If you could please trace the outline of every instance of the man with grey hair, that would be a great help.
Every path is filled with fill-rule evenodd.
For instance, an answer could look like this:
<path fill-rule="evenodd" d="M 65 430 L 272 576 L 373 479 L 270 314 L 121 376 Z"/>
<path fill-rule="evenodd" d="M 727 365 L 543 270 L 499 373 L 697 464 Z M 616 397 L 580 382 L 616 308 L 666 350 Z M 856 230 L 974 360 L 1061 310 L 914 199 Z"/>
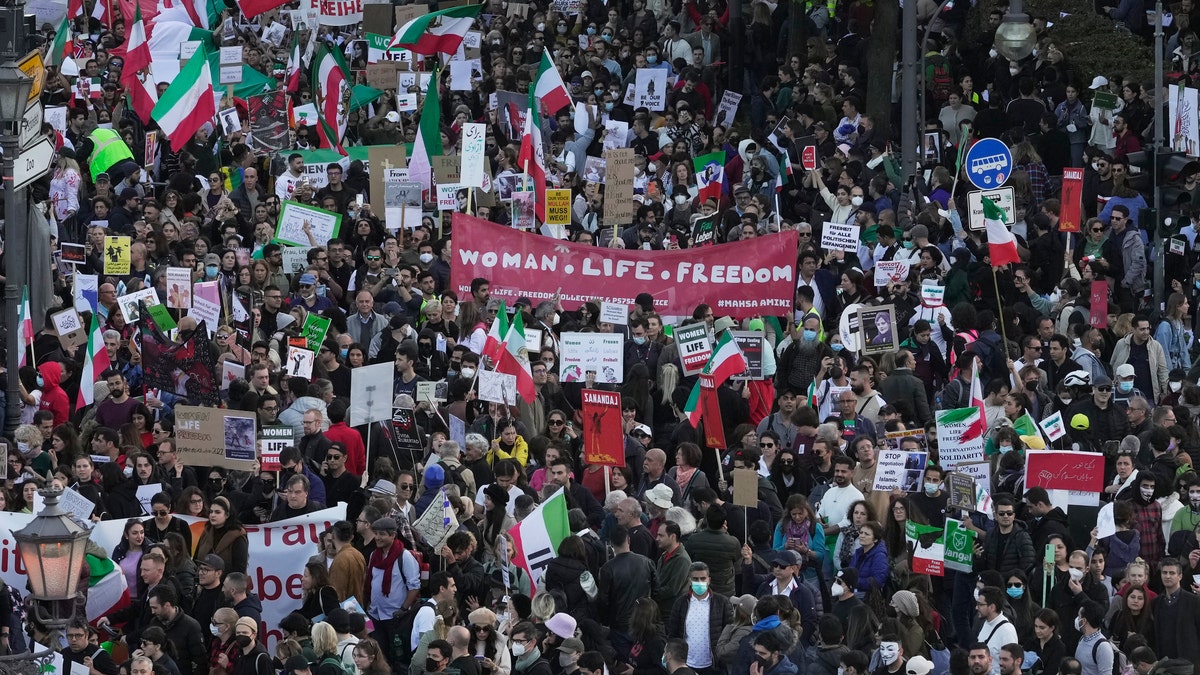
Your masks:
<path fill-rule="evenodd" d="M 546 347 L 554 347 L 555 353 L 559 353 L 558 342 L 552 327 L 557 323 L 559 317 L 555 302 L 547 300 L 538 303 L 533 313 L 534 317 L 540 325 L 532 327 L 542 329 L 542 344 L 537 346 L 539 350 Z"/>
<path fill-rule="evenodd" d="M 641 521 L 642 509 L 638 500 L 633 498 L 628 498 L 621 500 L 614 512 L 617 523 L 627 528 L 629 536 L 629 546 L 631 551 L 644 556 L 651 560 L 657 559 L 658 551 L 653 537 Z"/>
<path fill-rule="evenodd" d="M 490 444 L 486 437 L 478 433 L 468 433 L 465 437 L 465 447 L 462 454 L 462 462 L 465 469 L 471 472 L 477 486 L 481 487 L 494 481 L 494 474 L 486 459 Z"/>
<path fill-rule="evenodd" d="M 446 475 L 447 484 L 456 483 L 449 478 L 452 472 L 461 478 L 467 492 L 475 495 L 477 485 L 472 471 L 464 466 L 460 459 L 461 450 L 459 444 L 452 440 L 446 440 L 436 452 L 439 457 L 437 464 L 441 465 Z"/>

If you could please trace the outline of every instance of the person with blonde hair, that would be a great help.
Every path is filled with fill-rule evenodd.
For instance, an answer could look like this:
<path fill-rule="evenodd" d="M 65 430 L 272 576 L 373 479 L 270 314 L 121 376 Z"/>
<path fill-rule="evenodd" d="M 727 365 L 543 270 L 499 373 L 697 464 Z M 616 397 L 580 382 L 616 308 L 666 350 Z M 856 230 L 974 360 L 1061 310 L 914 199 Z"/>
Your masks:
<path fill-rule="evenodd" d="M 342 675 L 342 661 L 338 654 L 338 633 L 331 624 L 322 621 L 314 624 L 311 630 L 312 646 L 316 656 L 317 668 L 313 671 L 313 675 Z"/>

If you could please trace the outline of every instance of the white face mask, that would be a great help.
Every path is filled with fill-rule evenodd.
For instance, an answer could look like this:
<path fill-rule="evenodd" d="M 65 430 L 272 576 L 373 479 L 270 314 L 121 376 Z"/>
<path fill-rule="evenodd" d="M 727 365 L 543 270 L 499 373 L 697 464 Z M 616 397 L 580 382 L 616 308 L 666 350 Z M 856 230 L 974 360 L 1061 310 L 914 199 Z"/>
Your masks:
<path fill-rule="evenodd" d="M 475 372 L 476 372 L 474 368 L 463 368 L 460 374 L 460 376 L 466 379 L 471 379 L 475 376 Z"/>
<path fill-rule="evenodd" d="M 1083 629 L 1083 622 L 1082 618 L 1077 616 L 1074 620 L 1074 626 L 1076 631 L 1082 633 Z"/>
<path fill-rule="evenodd" d="M 1140 493 L 1143 499 L 1148 500 L 1152 499 L 1154 494 L 1154 490 L 1146 488 L 1140 488 Z"/>
<path fill-rule="evenodd" d="M 647 165 L 647 172 L 652 173 L 656 172 L 657 168 L 655 164 L 652 162 Z"/>
<path fill-rule="evenodd" d="M 858 207 L 862 205 L 864 200 L 862 196 L 855 195 L 851 197 L 851 203 L 853 206 Z"/>
<path fill-rule="evenodd" d="M 424 253 L 419 256 L 420 261 L 425 264 L 429 264 L 433 260 L 434 256 L 430 253 Z"/>
<path fill-rule="evenodd" d="M 684 195 L 678 195 L 674 197 L 675 203 L 681 206 L 687 202 L 688 198 Z"/>
<path fill-rule="evenodd" d="M 838 583 L 834 583 L 831 587 L 831 592 L 833 596 L 838 597 L 842 596 L 845 592 L 845 588 L 842 584 Z"/>
<path fill-rule="evenodd" d="M 1177 393 L 1181 390 L 1182 386 L 1182 381 L 1171 381 L 1169 384 L 1170 391 L 1173 393 Z"/>
<path fill-rule="evenodd" d="M 1076 582 L 1081 581 L 1084 576 L 1084 572 L 1075 568 L 1071 568 L 1068 572 L 1070 578 Z"/>
<path fill-rule="evenodd" d="M 555 325 L 559 322 L 560 318 L 560 314 L 556 313 L 552 315 L 550 323 L 551 325 Z"/>
<path fill-rule="evenodd" d="M 974 600 L 978 602 L 980 598 L 980 590 L 977 586 L 973 591 Z"/>
<path fill-rule="evenodd" d="M 895 642 L 882 642 L 879 648 L 879 652 L 881 660 L 885 665 L 892 665 L 899 659 L 899 644 Z"/>
<path fill-rule="evenodd" d="M 512 652 L 513 656 L 520 657 L 524 655 L 526 651 L 525 645 L 522 643 L 514 643 L 512 647 Z"/>

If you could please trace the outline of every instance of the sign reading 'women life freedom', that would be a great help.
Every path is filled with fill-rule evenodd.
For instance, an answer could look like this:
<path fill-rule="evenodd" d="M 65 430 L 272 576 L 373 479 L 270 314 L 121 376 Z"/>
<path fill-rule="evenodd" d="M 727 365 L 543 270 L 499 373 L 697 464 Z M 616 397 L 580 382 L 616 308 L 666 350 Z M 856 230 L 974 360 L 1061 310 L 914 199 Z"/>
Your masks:
<path fill-rule="evenodd" d="M 454 213 L 455 243 L 450 286 L 463 297 L 469 294 L 472 278 L 490 279 L 490 296 L 510 302 L 522 296 L 538 301 L 551 299 L 561 286 L 561 299 L 566 309 L 576 309 L 584 302 L 598 300 L 632 305 L 639 293 L 651 293 L 657 313 L 684 317 L 702 302 L 712 306 L 716 314 L 738 318 L 786 313 L 792 309 L 798 236 L 793 230 L 710 248 L 661 251 L 625 250 L 582 245 L 521 232 L 461 213 Z"/>

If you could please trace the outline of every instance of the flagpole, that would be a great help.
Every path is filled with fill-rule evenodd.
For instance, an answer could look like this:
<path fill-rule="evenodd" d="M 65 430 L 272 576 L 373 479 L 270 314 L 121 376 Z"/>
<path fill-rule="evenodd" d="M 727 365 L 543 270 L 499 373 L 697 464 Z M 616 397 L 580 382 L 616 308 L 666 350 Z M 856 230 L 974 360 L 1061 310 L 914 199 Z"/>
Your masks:
<path fill-rule="evenodd" d="M 995 266 L 992 266 L 994 289 L 997 301 L 998 320 L 1000 324 L 1002 338 L 1004 342 L 1003 346 L 1005 359 L 1008 360 L 1009 356 L 1007 349 L 1007 340 L 1006 329 L 1003 316 L 1003 305 L 1000 297 L 998 285 L 998 279 Z"/>

